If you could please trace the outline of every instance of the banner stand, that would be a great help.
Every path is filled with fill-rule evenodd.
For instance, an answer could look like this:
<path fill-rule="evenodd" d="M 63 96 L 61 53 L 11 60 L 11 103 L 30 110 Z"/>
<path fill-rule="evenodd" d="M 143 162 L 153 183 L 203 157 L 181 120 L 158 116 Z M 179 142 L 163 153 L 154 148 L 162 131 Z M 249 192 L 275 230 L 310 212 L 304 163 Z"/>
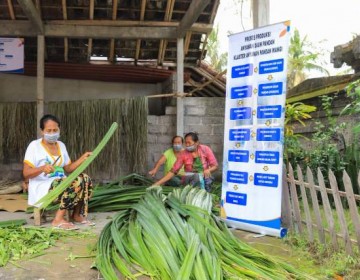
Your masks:
<path fill-rule="evenodd" d="M 253 232 L 280 237 L 285 237 L 287 230 L 281 227 L 281 211 L 282 195 L 284 135 L 287 65 L 287 60 L 290 37 L 290 21 L 283 22 L 235 34 L 229 35 L 229 45 L 227 75 L 224 135 L 223 174 L 220 216 L 229 226 Z"/>

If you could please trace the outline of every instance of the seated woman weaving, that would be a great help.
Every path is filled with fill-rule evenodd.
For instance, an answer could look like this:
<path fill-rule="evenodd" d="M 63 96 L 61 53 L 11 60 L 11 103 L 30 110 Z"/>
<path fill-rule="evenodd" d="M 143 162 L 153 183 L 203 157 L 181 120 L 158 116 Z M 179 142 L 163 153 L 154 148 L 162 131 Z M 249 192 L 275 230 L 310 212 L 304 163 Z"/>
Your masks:
<path fill-rule="evenodd" d="M 185 140 L 186 149 L 177 156 L 177 159 L 171 170 L 162 178 L 158 181 L 153 184 L 155 186 L 161 185 L 165 183 L 178 173 L 183 165 L 185 170 L 185 175 L 181 177 L 182 185 L 186 185 L 189 184 L 193 186 L 198 186 L 205 189 L 209 192 L 211 189 L 211 185 L 213 181 L 211 174 L 213 172 L 217 169 L 218 165 L 217 161 L 210 147 L 203 145 L 199 143 L 199 139 L 197 133 L 191 132 L 186 134 L 184 138 Z"/>
<path fill-rule="evenodd" d="M 50 191 L 58 186 L 66 176 L 66 173 L 70 173 L 74 170 L 91 155 L 91 152 L 84 153 L 79 159 L 71 163 L 65 144 L 57 139 L 60 137 L 60 121 L 54 115 L 45 115 L 40 119 L 41 138 L 31 142 L 27 148 L 24 160 L 23 173 L 24 179 L 29 181 L 28 192 L 28 204 L 37 207 L 36 203 Z M 71 184 L 58 198 L 56 202 L 60 203 L 59 207 L 52 222 L 52 226 L 58 228 L 68 230 L 78 229 L 73 223 L 87 225 L 95 225 L 86 219 L 88 211 L 88 201 L 91 196 L 93 188 L 91 178 L 86 174 L 82 173 Z M 64 217 L 66 210 L 73 210 L 71 218 L 74 223 L 67 221 Z"/>

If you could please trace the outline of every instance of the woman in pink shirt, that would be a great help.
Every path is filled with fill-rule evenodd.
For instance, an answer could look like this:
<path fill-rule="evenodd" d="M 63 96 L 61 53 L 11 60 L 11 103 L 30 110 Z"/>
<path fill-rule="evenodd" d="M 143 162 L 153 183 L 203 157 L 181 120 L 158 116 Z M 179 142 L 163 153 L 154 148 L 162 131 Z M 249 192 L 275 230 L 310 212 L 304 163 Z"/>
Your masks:
<path fill-rule="evenodd" d="M 217 161 L 210 147 L 203 145 L 199 143 L 199 139 L 197 133 L 192 132 L 185 134 L 185 143 L 186 149 L 177 156 L 177 160 L 170 171 L 162 178 L 158 181 L 153 184 L 156 185 L 161 185 L 165 183 L 178 173 L 178 172 L 184 165 L 185 174 L 182 178 L 182 184 L 185 185 L 189 184 L 193 186 L 198 186 L 204 188 L 208 191 L 212 190 L 211 189 L 211 183 L 213 182 L 213 178 L 210 174 L 217 169 L 218 165 Z"/>

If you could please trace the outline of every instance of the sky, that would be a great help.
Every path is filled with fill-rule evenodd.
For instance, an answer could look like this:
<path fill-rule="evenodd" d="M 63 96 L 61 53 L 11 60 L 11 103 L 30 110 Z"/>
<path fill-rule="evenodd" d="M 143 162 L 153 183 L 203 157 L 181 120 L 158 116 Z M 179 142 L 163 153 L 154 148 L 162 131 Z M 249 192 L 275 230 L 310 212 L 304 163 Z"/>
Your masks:
<path fill-rule="evenodd" d="M 355 34 L 360 34 L 360 0 L 344 0 L 340 1 L 336 0 L 270 0 L 270 24 L 276 23 L 287 20 L 291 20 L 291 26 L 293 31 L 296 27 L 299 30 L 301 37 L 307 35 L 308 40 L 320 49 L 324 55 L 323 59 L 327 64 L 325 66 L 330 72 L 333 75 L 340 73 L 349 68 L 345 65 L 339 69 L 335 69 L 330 62 L 330 54 L 336 45 L 344 44 L 352 40 Z M 222 52 L 226 52 L 228 47 L 228 41 L 227 37 L 229 32 L 236 33 L 252 29 L 252 21 L 251 0 L 243 0 L 243 4 L 234 6 L 234 0 L 221 0 L 217 15 L 215 19 L 215 25 L 219 23 L 219 34 Z M 312 73 L 310 77 L 320 76 L 324 74 L 318 73 Z"/>

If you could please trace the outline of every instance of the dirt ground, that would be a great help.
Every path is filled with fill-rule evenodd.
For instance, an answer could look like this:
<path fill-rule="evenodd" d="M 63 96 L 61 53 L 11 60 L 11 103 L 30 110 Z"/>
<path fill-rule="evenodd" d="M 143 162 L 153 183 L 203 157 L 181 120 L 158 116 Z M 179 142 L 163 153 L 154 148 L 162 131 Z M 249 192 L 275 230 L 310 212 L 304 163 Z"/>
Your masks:
<path fill-rule="evenodd" d="M 70 279 L 87 280 L 102 279 L 97 270 L 90 268 L 95 260 L 93 257 L 87 258 L 78 258 L 71 261 L 71 255 L 84 256 L 89 256 L 92 247 L 96 244 L 97 238 L 103 227 L 107 224 L 114 213 L 91 213 L 88 218 L 96 223 L 95 227 L 80 226 L 80 231 L 89 231 L 95 234 L 91 237 L 80 239 L 73 239 L 69 237 L 65 238 L 56 242 L 56 246 L 50 248 L 46 250 L 46 254 L 30 260 L 17 262 L 18 266 L 9 264 L 5 267 L 0 267 L 0 280 L 45 280 Z M 22 212 L 11 213 L 0 211 L 0 221 L 14 219 L 27 219 L 28 225 L 33 225 L 33 220 L 29 214 Z M 44 227 L 51 227 L 50 221 L 43 224 Z"/>
<path fill-rule="evenodd" d="M 57 242 L 56 246 L 47 250 L 45 255 L 25 261 L 17 262 L 18 266 L 9 264 L 5 267 L 0 267 L 0 280 L 49 280 L 66 279 L 89 280 L 102 279 L 97 270 L 91 268 L 94 261 L 94 257 L 86 258 L 79 258 L 71 260 L 71 255 L 85 256 L 89 256 L 90 250 L 96 243 L 97 237 L 100 233 L 102 229 L 115 213 L 106 213 L 90 213 L 89 218 L 96 223 L 96 227 L 82 227 L 79 231 L 84 231 L 88 230 L 95 234 L 93 237 L 81 239 L 66 238 Z M 238 230 L 233 230 L 234 234 L 239 238 L 247 242 L 258 249 L 266 253 L 284 260 L 285 260 L 296 267 L 299 262 L 303 264 L 307 261 L 293 254 L 290 249 L 281 239 L 267 236 L 263 236 Z M 3 220 L 26 218 L 29 225 L 33 225 L 33 221 L 30 214 L 22 212 L 11 213 L 0 211 L 0 221 Z M 43 226 L 47 227 L 51 226 L 50 222 L 46 222 Z"/>

